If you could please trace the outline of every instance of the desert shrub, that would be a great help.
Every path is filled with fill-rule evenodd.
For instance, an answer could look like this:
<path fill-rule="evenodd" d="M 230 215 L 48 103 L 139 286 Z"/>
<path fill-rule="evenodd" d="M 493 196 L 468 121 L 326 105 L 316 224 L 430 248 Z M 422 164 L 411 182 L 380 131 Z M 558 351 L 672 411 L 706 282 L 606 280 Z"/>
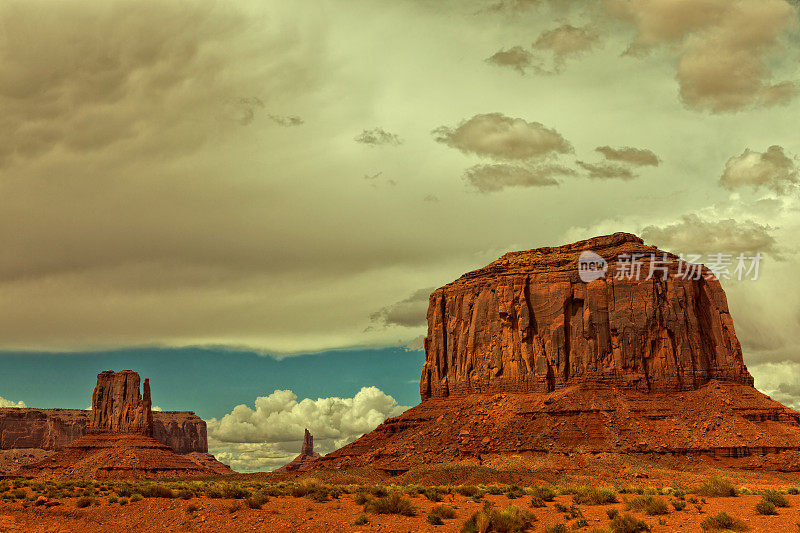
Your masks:
<path fill-rule="evenodd" d="M 606 513 L 609 519 L 613 520 L 615 518 L 619 515 L 619 510 L 615 508 L 611 508 L 606 510 Z"/>
<path fill-rule="evenodd" d="M 433 502 L 438 502 L 442 501 L 442 496 L 436 488 L 429 488 L 423 491 L 423 495 L 429 500 Z"/>
<path fill-rule="evenodd" d="M 113 495 L 108 498 L 108 502 L 109 504 L 118 503 L 118 499 L 117 496 L 113 496 Z"/>
<path fill-rule="evenodd" d="M 129 499 L 125 497 L 121 497 L 119 500 L 119 504 L 122 505 L 126 505 L 129 503 Z"/>
<path fill-rule="evenodd" d="M 208 498 L 212 498 L 216 499 L 224 497 L 223 496 L 222 492 L 216 488 L 212 487 L 210 487 L 205 490 L 205 496 Z"/>
<path fill-rule="evenodd" d="M 595 505 L 602 505 L 606 504 L 617 503 L 618 501 L 616 494 L 614 491 L 607 489 L 600 489 L 593 487 L 579 489 L 573 496 L 573 500 L 576 504 Z"/>
<path fill-rule="evenodd" d="M 531 500 L 530 507 L 535 508 L 540 508 L 547 507 L 542 499 L 535 496 L 533 496 Z"/>
<path fill-rule="evenodd" d="M 386 487 L 377 485 L 370 488 L 370 493 L 374 496 L 380 497 L 384 497 L 388 495 L 390 493 L 389 492 Z"/>
<path fill-rule="evenodd" d="M 779 491 L 775 490 L 765 490 L 762 494 L 763 499 L 772 503 L 776 507 L 788 507 L 789 505 L 788 500 Z"/>
<path fill-rule="evenodd" d="M 132 496 L 132 491 L 130 487 L 126 486 L 119 486 L 114 488 L 114 490 L 118 497 L 124 497 L 128 498 Z"/>
<path fill-rule="evenodd" d="M 22 488 L 18 488 L 10 491 L 10 496 L 15 499 L 22 499 L 26 498 L 27 494 L 26 490 Z"/>
<path fill-rule="evenodd" d="M 616 516 L 611 522 L 609 527 L 612 533 L 642 533 L 649 532 L 650 529 L 647 523 L 629 514 L 627 514 L 620 516 Z"/>
<path fill-rule="evenodd" d="M 462 533 L 485 533 L 489 532 L 504 533 L 520 533 L 525 531 L 531 527 L 537 520 L 533 513 L 521 509 L 513 505 L 509 505 L 506 509 L 499 511 L 493 508 L 489 502 L 485 502 L 484 507 L 473 515 L 470 519 L 465 522 L 461 529 Z"/>
<path fill-rule="evenodd" d="M 465 485 L 460 485 L 455 489 L 457 493 L 467 497 L 472 497 L 478 494 L 480 491 L 477 486 Z"/>
<path fill-rule="evenodd" d="M 492 495 L 499 495 L 504 493 L 502 492 L 504 492 L 502 488 L 496 485 L 491 485 L 487 487 L 487 492 Z"/>
<path fill-rule="evenodd" d="M 554 500 L 556 493 L 549 487 L 543 487 L 534 487 L 530 490 L 532 496 L 540 499 L 545 502 L 551 502 Z"/>
<path fill-rule="evenodd" d="M 233 484 L 225 484 L 222 488 L 222 497 L 229 499 L 244 499 L 250 496 L 250 491 L 240 486 Z"/>
<path fill-rule="evenodd" d="M 649 495 L 646 496 L 639 496 L 630 500 L 626 501 L 626 508 L 630 510 L 639 511 L 643 511 L 648 515 L 661 515 L 669 513 L 666 502 L 662 499 Z"/>
<path fill-rule="evenodd" d="M 740 520 L 733 517 L 724 512 L 721 512 L 715 515 L 710 516 L 703 520 L 700 524 L 703 530 L 710 530 L 735 531 L 739 532 L 746 531 L 749 529 L 745 523 Z"/>
<path fill-rule="evenodd" d="M 354 497 L 354 502 L 358 505 L 363 505 L 367 503 L 371 499 L 367 493 L 362 491 L 363 492 L 357 492 L 355 496 Z M 440 501 L 441 497 L 437 500 L 435 501 Z"/>
<path fill-rule="evenodd" d="M 568 510 L 568 508 L 564 505 L 558 502 L 557 501 L 554 505 L 554 509 L 558 512 L 567 512 Z"/>
<path fill-rule="evenodd" d="M 140 488 L 141 495 L 147 498 L 174 498 L 175 494 L 170 488 L 164 485 L 156 484 L 152 485 L 145 485 Z"/>
<path fill-rule="evenodd" d="M 777 512 L 774 504 L 767 500 L 763 499 L 755 505 L 755 513 L 762 515 L 773 515 L 777 514 Z"/>
<path fill-rule="evenodd" d="M 565 524 L 561 523 L 559 523 L 545 528 L 544 533 L 568 533 L 568 528 Z"/>
<path fill-rule="evenodd" d="M 368 517 L 366 513 L 362 512 L 357 518 L 354 523 L 354 525 L 364 525 L 368 523 L 369 521 Z"/>
<path fill-rule="evenodd" d="M 410 500 L 404 497 L 398 492 L 393 492 L 387 496 L 381 497 L 367 501 L 364 505 L 364 511 L 379 514 L 397 514 L 405 516 L 414 516 L 415 509 Z"/>
<path fill-rule="evenodd" d="M 584 518 L 582 511 L 574 504 L 567 508 L 565 514 L 565 518 L 570 519 L 580 518 Z"/>
<path fill-rule="evenodd" d="M 181 489 L 176 493 L 176 497 L 185 500 L 191 499 L 194 495 L 194 494 L 191 490 L 185 489 Z"/>
<path fill-rule="evenodd" d="M 95 502 L 94 498 L 88 497 L 80 497 L 76 502 L 76 507 L 79 508 L 85 508 L 90 506 L 94 504 Z"/>
<path fill-rule="evenodd" d="M 506 496 L 510 499 L 515 499 L 524 496 L 525 492 L 521 487 L 515 484 L 513 484 L 508 486 L 506 490 Z"/>
<path fill-rule="evenodd" d="M 444 524 L 443 519 L 450 519 L 455 517 L 455 510 L 449 506 L 439 504 L 432 507 L 429 511 L 427 516 L 427 520 L 430 524 L 437 525 Z"/>
<path fill-rule="evenodd" d="M 682 500 L 684 499 L 686 494 L 684 490 L 678 489 L 672 489 L 672 495 L 676 498 Z"/>
<path fill-rule="evenodd" d="M 140 493 L 133 493 L 130 498 L 130 502 L 133 503 L 140 501 L 144 498 L 143 497 Z"/>
<path fill-rule="evenodd" d="M 670 502 L 676 511 L 680 511 L 684 510 L 686 506 L 686 501 L 684 500 L 674 499 Z"/>
<path fill-rule="evenodd" d="M 800 494 L 800 489 L 799 489 L 796 487 L 791 487 L 787 489 L 787 493 L 791 495 L 796 495 Z"/>
<path fill-rule="evenodd" d="M 738 495 L 736 489 L 728 479 L 714 477 L 708 479 L 706 482 L 700 485 L 693 490 L 694 493 L 700 496 L 713 497 L 730 497 Z"/>
<path fill-rule="evenodd" d="M 263 504 L 267 501 L 263 499 L 260 495 L 256 495 L 245 498 L 245 503 L 249 508 L 254 509 L 261 509 Z"/>
<path fill-rule="evenodd" d="M 572 525 L 572 529 L 580 529 L 588 527 L 589 525 L 588 521 L 585 518 L 581 518 L 575 521 Z"/>

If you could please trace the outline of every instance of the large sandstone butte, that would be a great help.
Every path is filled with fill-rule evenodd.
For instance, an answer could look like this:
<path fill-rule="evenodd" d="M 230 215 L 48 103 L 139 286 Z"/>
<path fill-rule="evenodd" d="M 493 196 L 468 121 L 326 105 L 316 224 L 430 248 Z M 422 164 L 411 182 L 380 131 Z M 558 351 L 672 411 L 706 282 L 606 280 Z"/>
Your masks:
<path fill-rule="evenodd" d="M 149 381 L 145 379 L 144 394 L 140 393 L 140 379 L 137 373 L 128 370 L 120 372 L 107 371 L 99 374 L 92 398 L 92 409 L 84 435 L 64 446 L 61 450 L 42 460 L 19 469 L 17 474 L 32 477 L 81 478 L 156 478 L 201 477 L 232 473 L 230 469 L 206 453 L 194 452 L 181 455 L 167 445 L 153 438 L 155 427 L 151 404 Z"/>
<path fill-rule="evenodd" d="M 511 253 L 434 291 L 430 296 L 424 364 L 420 382 L 421 404 L 383 423 L 376 430 L 313 463 L 315 469 L 373 466 L 395 475 L 424 464 L 466 460 L 479 463 L 510 454 L 538 454 L 580 452 L 711 457 L 739 467 L 800 470 L 800 415 L 757 391 L 746 368 L 722 287 L 706 267 L 686 265 L 676 256 L 646 245 L 635 235 L 618 233 L 565 245 Z M 607 261 L 607 271 L 598 278 L 584 283 L 579 274 L 579 256 L 589 250 Z M 630 267 L 639 264 L 639 277 Z"/>
<path fill-rule="evenodd" d="M 480 392 L 527 392 L 550 391 L 581 383 L 659 391 L 695 390 L 712 379 L 751 385 L 754 381 L 745 368 L 722 286 L 705 268 L 699 280 L 677 278 L 678 258 L 647 245 L 635 235 L 619 233 L 559 247 L 508 253 L 486 267 L 470 273 L 431 293 L 428 314 L 428 335 L 425 341 L 426 358 L 419 387 L 423 399 Z M 609 267 L 605 277 L 585 283 L 580 279 L 577 265 L 579 254 L 587 249 L 608 260 Z M 616 258 L 635 256 L 640 276 L 628 276 Z M 662 280 L 664 272 L 656 267 L 669 267 L 668 280 Z M 651 255 L 656 261 L 650 276 Z"/>
<path fill-rule="evenodd" d="M 108 371 L 101 372 L 97 377 L 97 383 L 92 396 L 92 413 L 89 429 L 91 433 L 137 433 L 152 436 L 153 428 L 152 406 L 149 379 L 145 379 L 143 396 L 140 392 L 140 379 L 139 374 L 128 369 L 120 372 Z"/>

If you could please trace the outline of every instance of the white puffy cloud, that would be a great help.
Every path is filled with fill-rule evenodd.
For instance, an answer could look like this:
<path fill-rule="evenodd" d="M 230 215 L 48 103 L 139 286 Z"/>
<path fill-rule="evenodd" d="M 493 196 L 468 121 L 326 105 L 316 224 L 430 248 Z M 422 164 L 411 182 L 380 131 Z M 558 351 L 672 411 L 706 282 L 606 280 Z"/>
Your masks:
<path fill-rule="evenodd" d="M 797 84 L 789 81 L 774 81 L 772 71 L 782 47 L 781 39 L 787 29 L 796 25 L 798 8 L 786 0 L 605 0 L 610 12 L 636 26 L 637 36 L 628 50 L 629 54 L 642 56 L 655 45 L 668 44 L 677 56 L 676 73 L 682 100 L 690 108 L 715 112 L 733 111 L 755 106 L 785 103 L 797 93 Z"/>
<path fill-rule="evenodd" d="M 219 419 L 214 418 L 207 420 L 210 452 L 223 462 L 240 471 L 270 470 L 285 464 L 299 454 L 305 428 L 309 429 L 314 437 L 315 451 L 324 455 L 349 443 L 373 429 L 388 418 L 399 415 L 409 407 L 397 405 L 396 400 L 376 387 L 364 387 L 352 398 L 335 397 L 299 400 L 291 390 L 277 390 L 268 396 L 255 398 L 254 409 L 246 405 L 238 405 L 228 414 Z"/>
<path fill-rule="evenodd" d="M 508 49 L 501 49 L 485 60 L 486 62 L 496 66 L 513 68 L 523 75 L 526 68 L 530 66 L 534 57 L 532 53 L 520 46 L 515 46 Z"/>
<path fill-rule="evenodd" d="M 731 190 L 748 186 L 755 190 L 761 187 L 772 190 L 780 194 L 784 193 L 798 183 L 798 172 L 794 161 L 785 154 L 782 147 L 774 145 L 768 148 L 766 152 L 756 152 L 746 148 L 742 155 L 731 157 L 727 162 L 719 182 L 724 188 Z"/>
<path fill-rule="evenodd" d="M 0 397 L 0 408 L 5 407 L 19 408 L 23 408 L 27 407 L 25 403 L 21 401 L 16 402 Z"/>
<path fill-rule="evenodd" d="M 436 141 L 458 149 L 465 153 L 472 153 L 497 159 L 510 160 L 524 160 L 556 154 L 571 153 L 573 149 L 569 142 L 558 132 L 537 122 L 528 122 L 524 119 L 508 117 L 500 113 L 477 114 L 454 128 L 443 126 L 433 131 Z"/>

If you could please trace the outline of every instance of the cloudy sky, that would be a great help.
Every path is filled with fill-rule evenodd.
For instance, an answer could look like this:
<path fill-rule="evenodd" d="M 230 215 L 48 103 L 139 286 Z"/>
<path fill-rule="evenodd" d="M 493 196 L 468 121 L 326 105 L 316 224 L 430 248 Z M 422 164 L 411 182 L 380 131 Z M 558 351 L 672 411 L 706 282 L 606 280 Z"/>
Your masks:
<path fill-rule="evenodd" d="M 393 0 L 209 2 L 6 0 L 0 6 L 0 328 L 7 377 L 46 360 L 93 352 L 126 354 L 136 370 L 138 348 L 215 347 L 218 364 L 236 374 L 238 353 L 286 356 L 383 348 L 382 357 L 396 358 L 419 346 L 428 291 L 509 251 L 562 243 L 616 231 L 631 231 L 674 253 L 760 252 L 765 256 L 758 281 L 723 281 L 746 359 L 759 387 L 783 401 L 800 407 L 800 310 L 798 306 L 798 173 L 800 101 L 800 7 L 795 0 Z M 372 391 L 379 375 L 342 367 L 360 382 L 332 399 L 307 392 L 293 401 L 290 383 L 252 392 L 246 410 L 221 402 L 211 429 L 253 468 L 263 466 L 266 453 L 234 450 L 259 439 L 294 447 L 281 432 L 248 433 L 234 429 L 277 409 L 294 429 L 317 419 L 301 400 L 334 402 L 337 410 L 363 413 L 343 432 L 351 436 L 377 420 L 364 405 L 387 417 L 395 408 L 377 394 L 407 395 L 408 389 Z M 36 404 L 37 392 L 16 389 L 0 376 L 0 402 Z"/>

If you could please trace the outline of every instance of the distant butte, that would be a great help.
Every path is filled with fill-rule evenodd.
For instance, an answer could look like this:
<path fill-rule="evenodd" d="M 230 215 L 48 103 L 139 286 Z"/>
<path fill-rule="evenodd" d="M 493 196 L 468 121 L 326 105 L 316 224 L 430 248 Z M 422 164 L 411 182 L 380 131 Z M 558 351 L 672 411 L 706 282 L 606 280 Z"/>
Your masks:
<path fill-rule="evenodd" d="M 647 245 L 635 234 L 617 233 L 562 246 L 507 253 L 492 263 L 432 292 L 429 302 L 425 358 L 420 381 L 421 404 L 385 422 L 369 434 L 313 463 L 312 469 L 374 467 L 394 475 L 424 464 L 467 460 L 480 464 L 489 458 L 510 454 L 538 454 L 576 452 L 714 458 L 734 467 L 800 470 L 800 414 L 758 392 L 746 367 L 722 286 L 705 266 L 697 265 L 694 275 L 685 276 L 688 265 L 679 263 L 677 256 Z M 589 250 L 607 262 L 607 271 L 585 282 L 579 274 L 579 256 Z M 636 254 L 640 276 L 634 276 L 627 259 Z"/>
<path fill-rule="evenodd" d="M 140 392 L 140 376 L 135 372 L 127 370 L 120 372 L 106 371 L 99 374 L 92 398 L 92 410 L 86 434 L 64 446 L 61 450 L 38 462 L 21 467 L 18 474 L 27 477 L 64 478 L 76 479 L 83 478 L 107 479 L 112 478 L 166 478 L 205 477 L 213 475 L 234 473 L 231 469 L 208 454 L 195 452 L 182 455 L 152 437 L 154 424 L 152 414 L 149 381 L 145 379 L 144 396 Z"/>

